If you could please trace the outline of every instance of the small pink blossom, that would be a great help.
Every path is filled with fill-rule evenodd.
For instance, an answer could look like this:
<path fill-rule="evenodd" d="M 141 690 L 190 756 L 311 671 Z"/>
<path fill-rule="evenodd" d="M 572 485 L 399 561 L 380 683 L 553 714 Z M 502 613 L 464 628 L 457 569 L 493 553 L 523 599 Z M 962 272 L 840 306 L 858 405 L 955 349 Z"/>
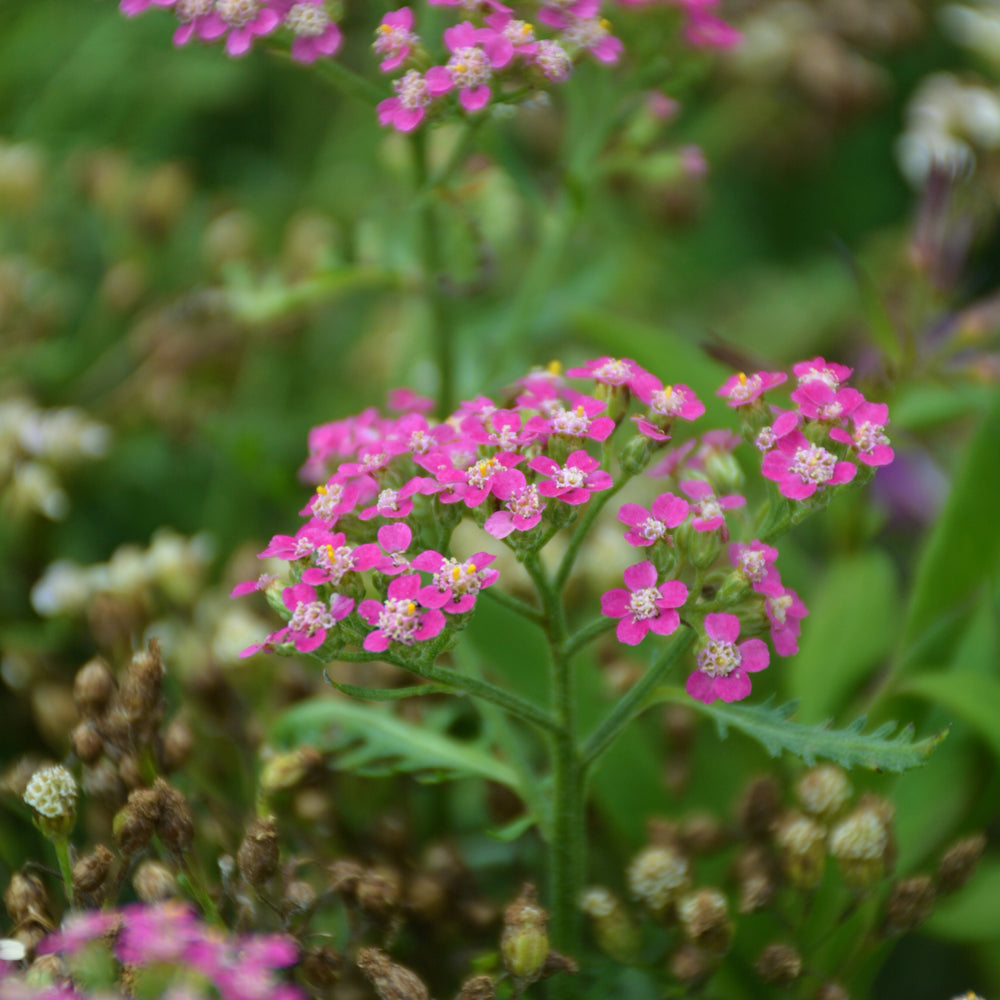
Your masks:
<path fill-rule="evenodd" d="M 414 573 L 397 577 L 390 582 L 385 602 L 370 599 L 362 601 L 358 608 L 360 618 L 377 627 L 364 638 L 363 649 L 374 652 L 384 652 L 392 641 L 407 646 L 438 636 L 445 625 L 445 615 L 437 608 L 421 611 L 421 580 L 419 575 Z"/>
<path fill-rule="evenodd" d="M 392 84 L 397 96 L 385 99 L 378 104 L 377 112 L 380 125 L 393 127 L 402 132 L 412 131 L 424 120 L 428 108 L 436 98 L 448 92 L 452 85 L 450 77 L 442 67 L 434 66 L 423 74 L 416 70 L 410 70 Z"/>
<path fill-rule="evenodd" d="M 657 572 L 652 562 L 648 560 L 624 569 L 624 579 L 627 589 L 618 588 L 607 591 L 601 596 L 601 613 L 620 620 L 616 628 L 616 636 L 623 644 L 636 645 L 651 631 L 659 635 L 669 635 L 679 627 L 680 619 L 677 610 L 688 598 L 688 589 L 681 581 L 671 580 L 657 586 Z"/>
<path fill-rule="evenodd" d="M 477 460 L 466 469 L 457 469 L 447 455 L 440 451 L 424 456 L 416 456 L 415 461 L 432 474 L 442 490 L 438 495 L 439 501 L 446 504 L 462 501 L 470 508 L 478 507 L 491 493 L 495 493 L 495 484 L 497 476 L 523 461 L 523 456 L 510 452 L 503 452 Z"/>
<path fill-rule="evenodd" d="M 537 489 L 541 495 L 552 498 L 556 498 L 573 505 L 585 503 L 589 500 L 592 492 L 609 488 L 614 484 L 610 474 L 600 468 L 600 462 L 580 448 L 568 456 L 565 466 L 561 466 L 548 456 L 538 456 L 527 462 L 530 468 L 551 478 L 540 483 Z"/>
<path fill-rule="evenodd" d="M 518 448 L 522 448 L 536 439 L 539 432 L 528 425 L 522 426 L 521 413 L 515 409 L 497 409 L 484 417 L 472 416 L 462 421 L 461 429 L 471 442 L 494 447 L 503 452 L 510 452 Z"/>
<path fill-rule="evenodd" d="M 413 49 L 419 42 L 419 38 L 412 30 L 414 20 L 412 10 L 405 6 L 397 10 L 386 13 L 376 31 L 376 37 L 371 49 L 378 55 L 383 57 L 379 68 L 384 72 L 390 72 L 400 67 L 410 54 Z"/>
<path fill-rule="evenodd" d="M 327 543 L 317 547 L 313 554 L 313 561 L 315 565 L 303 571 L 301 578 L 304 583 L 315 586 L 327 583 L 335 587 L 340 587 L 348 573 L 365 571 L 376 566 L 382 558 L 382 552 L 379 546 L 373 543 L 368 543 L 352 547 L 346 544 L 346 537 L 342 532 L 331 535 Z"/>
<path fill-rule="evenodd" d="M 608 64 L 616 63 L 623 52 L 623 44 L 620 39 L 610 34 L 608 20 L 597 17 L 570 17 L 561 34 L 561 42 L 569 51 L 580 50 L 588 52 L 599 61 Z"/>
<path fill-rule="evenodd" d="M 553 83 L 562 83 L 569 79 L 573 71 L 573 65 L 572 58 L 562 45 L 552 39 L 542 39 L 537 44 L 534 54 L 533 63 L 545 79 Z"/>
<path fill-rule="evenodd" d="M 717 391 L 717 395 L 726 398 L 728 405 L 738 407 L 746 405 L 757 399 L 764 392 L 786 381 L 787 375 L 782 372 L 771 372 L 761 371 L 748 376 L 742 372 L 732 376 Z"/>
<path fill-rule="evenodd" d="M 490 28 L 477 28 L 467 20 L 445 30 L 444 35 L 445 43 L 452 55 L 445 67 L 452 83 L 459 91 L 459 100 L 465 110 L 471 112 L 480 110 L 488 103 L 491 96 L 490 85 L 494 70 L 504 68 L 514 56 L 514 46 L 505 35 Z"/>
<path fill-rule="evenodd" d="M 888 438 L 884 431 L 889 420 L 887 404 L 864 402 L 851 412 L 850 418 L 853 424 L 853 432 L 849 433 L 841 428 L 832 428 L 829 435 L 832 439 L 845 444 L 849 444 L 860 462 L 869 466 L 877 467 L 889 464 L 894 460 L 895 455 Z"/>
<path fill-rule="evenodd" d="M 724 495 L 720 497 L 716 496 L 711 484 L 702 479 L 682 480 L 681 489 L 694 503 L 692 507 L 692 527 L 697 531 L 703 532 L 721 530 L 724 538 L 728 537 L 725 521 L 724 510 L 745 506 L 746 498 L 737 494 Z"/>
<path fill-rule="evenodd" d="M 765 610 L 771 626 L 771 638 L 776 652 L 781 656 L 789 656 L 798 652 L 798 638 L 801 632 L 801 619 L 808 614 L 808 610 L 795 591 L 784 587 L 780 593 L 765 595 Z"/>
<path fill-rule="evenodd" d="M 683 30 L 683 35 L 688 44 L 695 48 L 725 50 L 734 48 L 742 42 L 744 36 L 740 31 L 714 15 L 700 10 L 689 10 L 689 19 Z"/>
<path fill-rule="evenodd" d="M 684 384 L 664 386 L 656 376 L 649 375 L 638 380 L 635 386 L 636 396 L 648 405 L 648 415 L 633 417 L 641 433 L 653 439 L 662 441 L 670 439 L 667 431 L 675 418 L 679 418 L 690 421 L 704 415 L 705 407 L 690 387 Z"/>
<path fill-rule="evenodd" d="M 535 416 L 528 421 L 527 427 L 537 431 L 541 435 L 560 435 L 572 438 L 584 438 L 602 442 L 608 438 L 615 429 L 615 421 L 609 417 L 596 415 L 606 408 L 606 402 L 593 397 L 580 395 L 576 399 L 575 405 L 568 409 L 559 406 L 549 418 Z"/>
<path fill-rule="evenodd" d="M 624 537 L 632 546 L 643 547 L 650 546 L 661 540 L 671 542 L 669 531 L 681 524 L 686 518 L 690 509 L 687 501 L 668 492 L 659 495 L 653 502 L 650 511 L 634 503 L 623 504 L 617 514 L 618 520 L 631 527 Z"/>
<path fill-rule="evenodd" d="M 547 505 L 542 501 L 538 486 L 527 484 L 524 474 L 515 468 L 496 475 L 492 492 L 504 503 L 504 509 L 496 512 L 487 519 L 483 529 L 498 539 L 504 538 L 515 530 L 522 532 L 530 530 L 538 525 Z"/>
<path fill-rule="evenodd" d="M 411 479 L 398 489 L 385 488 L 380 491 L 375 504 L 363 509 L 358 516 L 360 520 L 366 521 L 376 517 L 395 519 L 405 518 L 414 510 L 414 495 L 428 495 L 440 489 L 440 484 L 431 478 L 418 476 Z"/>
<path fill-rule="evenodd" d="M 733 566 L 751 585 L 755 592 L 773 595 L 783 592 L 780 576 L 774 564 L 778 555 L 778 549 L 755 540 L 749 543 L 733 543 L 729 549 L 730 560 Z"/>
<path fill-rule="evenodd" d="M 324 0 L 299 0 L 290 6 L 284 16 L 283 24 L 294 34 L 290 52 L 293 59 L 306 64 L 314 62 L 317 58 L 333 56 L 339 49 L 343 40 L 342 34 L 336 23 L 332 21 L 326 7 Z"/>
<path fill-rule="evenodd" d="M 477 552 L 464 561 L 448 558 L 433 550 L 428 550 L 415 557 L 410 565 L 415 569 L 433 573 L 433 581 L 419 591 L 421 602 L 425 607 L 439 607 L 447 613 L 458 614 L 472 610 L 479 592 L 494 583 L 499 577 L 498 571 L 486 568 L 496 557 L 484 552 Z"/>
<path fill-rule="evenodd" d="M 537 49 L 537 41 L 533 25 L 527 21 L 515 19 L 509 10 L 493 12 L 484 18 L 486 25 L 495 31 L 503 35 L 510 41 L 514 48 L 515 55 L 525 56 L 534 54 Z"/>
<path fill-rule="evenodd" d="M 253 592 L 264 591 L 271 587 L 279 578 L 277 574 L 262 573 L 256 579 L 239 583 L 231 590 L 230 597 L 233 598 L 239 597 Z"/>
<path fill-rule="evenodd" d="M 793 366 L 792 370 L 797 379 L 800 386 L 814 380 L 822 382 L 830 388 L 835 390 L 851 376 L 852 369 L 843 365 L 831 362 L 827 362 L 821 357 L 817 356 L 810 361 L 799 362 Z"/>
<path fill-rule="evenodd" d="M 848 461 L 838 461 L 835 455 L 821 446 L 812 444 L 800 431 L 796 430 L 784 436 L 777 442 L 776 447 L 765 455 L 762 464 L 762 474 L 767 478 L 777 482 L 781 493 L 789 499 L 802 500 L 812 496 L 817 490 L 847 482 L 854 478 L 857 467 Z"/>
<path fill-rule="evenodd" d="M 175 0 L 120 0 L 119 7 L 122 13 L 129 17 L 143 12 L 151 6 L 162 7 L 168 7 L 174 4 Z"/>
<path fill-rule="evenodd" d="M 384 554 L 374 567 L 379 572 L 385 575 L 394 576 L 410 569 L 410 564 L 404 555 L 412 541 L 412 532 L 409 526 L 404 523 L 398 522 L 392 524 L 384 525 L 379 528 L 377 533 L 378 543 Z"/>
<path fill-rule="evenodd" d="M 763 428 L 757 435 L 754 442 L 756 448 L 763 453 L 770 451 L 780 439 L 798 427 L 800 417 L 798 411 L 788 410 L 781 410 L 776 407 L 772 407 L 772 413 L 775 417 L 772 424 Z"/>
<path fill-rule="evenodd" d="M 303 516 L 309 516 L 332 527 L 342 514 L 352 512 L 361 494 L 361 484 L 347 482 L 345 476 L 338 474 L 330 478 L 325 485 L 318 486 L 313 497 L 299 513 Z"/>
<path fill-rule="evenodd" d="M 645 378 L 654 378 L 633 360 L 628 358 L 620 359 L 604 356 L 597 359 L 586 361 L 583 366 L 568 369 L 566 373 L 569 377 L 591 378 L 599 385 L 613 387 L 624 386 L 630 389 L 635 389 L 637 380 Z"/>
<path fill-rule="evenodd" d="M 821 380 L 810 380 L 802 384 L 791 393 L 790 399 L 797 404 L 802 415 L 808 419 L 835 422 L 847 417 L 864 399 L 861 393 L 850 387 L 834 389 Z"/>
<path fill-rule="evenodd" d="M 689 675 L 685 688 L 691 697 L 708 705 L 721 697 L 722 701 L 731 702 L 744 698 L 751 693 L 751 680 L 747 674 L 765 669 L 769 663 L 769 654 L 766 644 L 760 639 L 752 638 L 736 645 L 740 632 L 740 621 L 736 615 L 724 613 L 711 613 L 706 615 L 704 623 L 706 639 L 697 655 L 698 669 Z"/>
<path fill-rule="evenodd" d="M 435 404 L 431 398 L 423 396 L 408 388 L 403 387 L 390 390 L 387 400 L 388 408 L 392 411 L 405 414 L 409 413 L 424 414 L 432 412 Z"/>
<path fill-rule="evenodd" d="M 216 0 L 212 12 L 204 17 L 198 17 L 193 23 L 195 32 L 201 40 L 210 41 L 226 35 L 226 51 L 232 58 L 247 54 L 255 37 L 268 35 L 276 29 L 281 22 L 279 14 L 263 0 Z M 185 0 L 177 0 L 175 10 L 180 16 Z M 195 3 L 195 8 L 201 8 Z"/>

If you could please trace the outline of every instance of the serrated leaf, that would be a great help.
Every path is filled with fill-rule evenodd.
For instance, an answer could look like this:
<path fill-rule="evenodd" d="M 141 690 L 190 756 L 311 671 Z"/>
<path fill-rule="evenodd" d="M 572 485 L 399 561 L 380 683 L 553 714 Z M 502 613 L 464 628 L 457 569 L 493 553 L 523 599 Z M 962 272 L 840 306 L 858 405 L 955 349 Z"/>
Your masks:
<path fill-rule="evenodd" d="M 901 693 L 918 697 L 937 705 L 956 715 L 974 728 L 987 743 L 996 757 L 1000 759 L 1000 682 L 988 675 L 970 672 L 950 672 L 946 673 L 929 673 L 912 679 L 899 689 Z"/>
<path fill-rule="evenodd" d="M 331 699 L 314 700 L 296 705 L 280 716 L 271 729 L 271 740 L 282 747 L 309 745 L 323 752 L 334 753 L 337 767 L 367 775 L 410 773 L 426 780 L 437 781 L 471 777 L 487 779 L 507 786 L 520 795 L 521 791 L 516 773 L 496 757 L 481 742 L 463 741 L 447 735 L 429 716 L 418 726 L 402 720 L 383 707 Z"/>
<path fill-rule="evenodd" d="M 881 771 L 901 772 L 922 765 L 947 733 L 943 732 L 915 742 L 911 726 L 905 727 L 894 736 L 890 736 L 897 724 L 888 723 L 869 733 L 864 732 L 865 718 L 856 719 L 841 729 L 831 729 L 828 724 L 807 725 L 790 720 L 797 708 L 795 701 L 773 706 L 770 699 L 762 705 L 706 704 L 693 700 L 680 688 L 660 688 L 652 694 L 649 704 L 662 701 L 682 703 L 714 719 L 721 737 L 725 739 L 730 727 L 759 742 L 773 758 L 789 751 L 810 766 L 822 757 L 846 768 L 861 767 Z"/>

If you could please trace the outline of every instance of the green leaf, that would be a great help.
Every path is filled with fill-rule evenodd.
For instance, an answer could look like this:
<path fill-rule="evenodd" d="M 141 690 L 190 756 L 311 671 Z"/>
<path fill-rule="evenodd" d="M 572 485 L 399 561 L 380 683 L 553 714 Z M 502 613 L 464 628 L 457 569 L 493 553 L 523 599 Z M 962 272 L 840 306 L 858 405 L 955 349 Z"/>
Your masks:
<path fill-rule="evenodd" d="M 455 739 L 442 731 L 442 723 L 451 719 L 451 713 L 428 714 L 419 726 L 403 721 L 386 708 L 332 699 L 311 700 L 294 706 L 277 719 L 271 730 L 271 740 L 283 747 L 306 745 L 337 754 L 335 763 L 338 768 L 366 775 L 383 775 L 393 773 L 411 773 L 430 781 L 470 777 L 483 778 L 508 786 L 520 795 L 521 791 L 516 773 L 493 755 L 482 743 Z"/>
<path fill-rule="evenodd" d="M 995 756 L 1000 760 L 1000 682 L 993 677 L 978 673 L 964 672 L 928 673 L 910 680 L 900 689 L 900 693 L 915 696 L 942 707 L 960 718 L 974 728 L 989 746 Z"/>
<path fill-rule="evenodd" d="M 995 568 L 1000 554 L 1000 519 L 996 512 L 996 499 L 1000 492 L 1000 394 L 996 393 L 990 408 L 972 440 L 956 477 L 947 503 L 921 557 L 903 632 L 904 651 L 920 638 L 937 620 L 968 599 Z"/>
<path fill-rule="evenodd" d="M 861 717 L 842 729 L 830 729 L 828 723 L 812 726 L 790 721 L 798 706 L 795 701 L 773 707 L 770 699 L 762 705 L 743 706 L 718 702 L 707 705 L 691 698 L 682 688 L 661 688 L 651 695 L 650 703 L 667 701 L 685 704 L 715 720 L 721 737 L 725 738 L 731 727 L 758 741 L 773 758 L 787 751 L 799 757 L 809 766 L 819 758 L 828 759 L 846 768 L 861 767 L 881 771 L 901 772 L 924 764 L 930 754 L 946 735 L 945 731 L 914 743 L 911 725 L 894 734 L 898 723 L 888 721 L 869 733 L 864 732 L 865 718 Z"/>
<path fill-rule="evenodd" d="M 889 652 L 896 637 L 899 598 L 896 572 L 892 560 L 882 551 L 873 551 L 840 560 L 831 566 L 815 598 L 810 604 L 810 614 L 798 655 L 791 660 L 789 669 L 791 693 L 799 702 L 799 714 L 804 721 L 814 722 L 838 714 L 851 694 Z"/>
<path fill-rule="evenodd" d="M 891 316 L 873 279 L 856 258 L 844 245 L 840 243 L 839 248 L 844 259 L 848 265 L 857 284 L 861 299 L 862 308 L 873 338 L 888 358 L 895 362 L 899 362 L 901 355 L 901 343 L 899 333 Z"/>
<path fill-rule="evenodd" d="M 381 688 L 369 688 L 336 681 L 324 670 L 323 675 L 328 684 L 347 696 L 364 701 L 386 701 L 403 700 L 413 697 L 437 694 L 455 695 L 454 689 L 441 684 L 422 684 L 389 689 Z"/>
<path fill-rule="evenodd" d="M 971 942 L 1000 941 L 1000 908 L 996 905 L 1000 896 L 1000 860 L 996 856 L 984 858 L 971 881 L 952 897 L 940 900 L 932 916 L 925 926 L 932 935 L 954 941 Z"/>

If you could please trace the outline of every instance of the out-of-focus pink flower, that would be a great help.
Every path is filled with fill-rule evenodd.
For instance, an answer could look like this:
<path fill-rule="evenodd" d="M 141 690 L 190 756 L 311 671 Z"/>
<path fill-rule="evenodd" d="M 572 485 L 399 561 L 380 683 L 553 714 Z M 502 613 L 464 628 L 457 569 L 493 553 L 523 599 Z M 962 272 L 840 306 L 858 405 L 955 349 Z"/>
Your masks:
<path fill-rule="evenodd" d="M 339 49 L 343 40 L 342 34 L 336 23 L 331 19 L 326 7 L 325 0 L 299 0 L 290 6 L 284 16 L 283 25 L 293 33 L 294 37 L 291 47 L 291 57 L 297 61 L 307 64 L 314 62 L 317 58 L 333 56 Z"/>
<path fill-rule="evenodd" d="M 424 120 L 428 108 L 436 98 L 448 92 L 452 86 L 451 78 L 443 68 L 435 66 L 423 74 L 416 70 L 410 70 L 392 84 L 397 96 L 385 99 L 377 105 L 378 122 L 383 126 L 391 125 L 399 131 L 406 132 L 412 131 Z"/>
<path fill-rule="evenodd" d="M 130 17 L 143 12 L 151 6 L 162 7 L 168 7 L 173 5 L 176 0 L 120 0 L 119 8 L 125 15 Z"/>
<path fill-rule="evenodd" d="M 787 375 L 782 372 L 770 372 L 762 371 L 748 375 L 741 372 L 730 377 L 717 392 L 719 396 L 724 397 L 729 405 L 733 407 L 741 407 L 754 401 L 764 392 L 787 381 Z"/>
<path fill-rule="evenodd" d="M 419 42 L 419 38 L 412 30 L 414 20 L 412 10 L 408 7 L 403 7 L 397 10 L 386 13 L 376 31 L 376 37 L 371 49 L 378 55 L 383 57 L 379 68 L 384 72 L 390 72 L 400 67 L 410 54 L 412 50 Z"/>
<path fill-rule="evenodd" d="M 884 431 L 889 420 L 887 404 L 864 402 L 851 412 L 850 418 L 854 426 L 851 434 L 841 428 L 831 428 L 830 437 L 838 442 L 849 444 L 860 462 L 875 467 L 887 465 L 894 460 L 895 454 Z"/>
<path fill-rule="evenodd" d="M 659 635 L 669 635 L 678 628 L 680 621 L 677 609 L 687 601 L 688 589 L 682 582 L 673 580 L 657 585 L 657 570 L 649 560 L 624 569 L 624 579 L 627 589 L 618 588 L 607 591 L 601 596 L 601 612 L 606 616 L 620 619 L 616 629 L 616 636 L 623 644 L 636 645 L 651 631 Z"/>
<path fill-rule="evenodd" d="M 711 484 L 704 480 L 692 479 L 681 482 L 681 489 L 694 503 L 692 507 L 692 527 L 699 532 L 713 531 L 722 529 L 726 537 L 724 511 L 746 505 L 746 498 L 738 494 L 716 496 Z"/>
<path fill-rule="evenodd" d="M 624 503 L 616 514 L 619 521 L 631 527 L 624 537 L 631 545 L 639 547 L 650 546 L 661 540 L 670 541 L 669 531 L 682 523 L 687 516 L 690 508 L 688 502 L 668 492 L 659 495 L 653 502 L 650 511 L 635 503 Z"/>
<path fill-rule="evenodd" d="M 811 443 L 800 431 L 796 430 L 782 437 L 773 449 L 763 457 L 762 472 L 765 477 L 777 482 L 781 493 L 789 499 L 802 500 L 812 496 L 817 490 L 847 482 L 854 478 L 857 468 L 852 462 L 838 461 L 835 455 L 821 446 Z"/>
<path fill-rule="evenodd" d="M 847 387 L 834 389 L 822 381 L 815 379 L 803 383 L 791 393 L 790 399 L 797 404 L 802 415 L 810 420 L 837 421 L 847 417 L 858 406 L 865 401 L 863 395 L 853 388 Z"/>
<path fill-rule="evenodd" d="M 822 382 L 832 389 L 836 389 L 852 375 L 852 369 L 843 365 L 826 361 L 821 357 L 817 356 L 811 360 L 796 363 L 791 370 L 796 377 L 800 386 L 811 381 L 818 381 Z"/>
<path fill-rule="evenodd" d="M 470 22 L 466 21 L 445 30 L 444 41 L 452 55 L 445 67 L 452 83 L 459 91 L 459 102 L 468 113 L 480 110 L 490 101 L 493 71 L 507 65 L 514 56 L 514 46 L 505 35 L 490 28 L 477 28 Z"/>
<path fill-rule="evenodd" d="M 687 678 L 686 689 L 691 697 L 704 703 L 709 704 L 720 698 L 727 702 L 737 701 L 750 694 L 752 685 L 748 674 L 765 669 L 769 663 L 769 655 L 766 643 L 754 637 L 736 645 L 740 632 L 740 621 L 736 615 L 725 613 L 711 613 L 706 615 L 704 625 L 707 638 L 697 656 L 698 669 Z"/>
<path fill-rule="evenodd" d="M 765 610 L 771 626 L 771 639 L 777 653 L 781 656 L 791 656 L 798 651 L 798 638 L 801 632 L 801 619 L 808 614 L 808 610 L 795 591 L 784 587 L 780 593 L 765 595 Z"/>

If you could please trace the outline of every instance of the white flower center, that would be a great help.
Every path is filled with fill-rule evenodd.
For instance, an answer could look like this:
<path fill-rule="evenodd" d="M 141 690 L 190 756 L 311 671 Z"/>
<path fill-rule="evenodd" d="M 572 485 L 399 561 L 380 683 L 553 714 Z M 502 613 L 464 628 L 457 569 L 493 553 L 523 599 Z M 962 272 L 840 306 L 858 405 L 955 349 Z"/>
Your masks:
<path fill-rule="evenodd" d="M 836 461 L 836 457 L 824 448 L 816 445 L 808 445 L 797 450 L 789 468 L 802 482 L 820 485 L 827 483 L 834 476 Z"/>
<path fill-rule="evenodd" d="M 318 602 L 301 603 L 297 606 L 289 622 L 289 628 L 293 631 L 311 636 L 319 629 L 330 629 L 334 627 L 335 623 L 329 608 L 324 602 Z"/>
<path fill-rule="evenodd" d="M 488 482 L 496 470 L 498 464 L 496 459 L 490 458 L 478 462 L 467 472 L 467 481 L 470 486 L 481 490 Z"/>
<path fill-rule="evenodd" d="M 664 537 L 667 531 L 667 527 L 666 523 L 650 515 L 642 524 L 640 528 L 640 533 L 644 539 L 655 541 Z"/>
<path fill-rule="evenodd" d="M 575 21 L 563 31 L 563 38 L 569 45 L 589 49 L 595 46 L 608 35 L 608 22 L 602 18 L 589 18 Z"/>
<path fill-rule="evenodd" d="M 878 445 L 889 445 L 889 439 L 885 434 L 882 426 L 865 421 L 856 428 L 853 437 L 858 451 L 864 454 L 870 454 Z"/>
<path fill-rule="evenodd" d="M 664 389 L 654 392 L 652 396 L 650 406 L 653 412 L 660 415 L 677 416 L 687 401 L 687 394 L 682 390 L 676 390 L 671 386 L 666 386 Z"/>
<path fill-rule="evenodd" d="M 552 478 L 557 486 L 565 489 L 582 487 L 585 483 L 586 475 L 581 469 L 574 467 L 565 467 L 556 472 Z"/>
<path fill-rule="evenodd" d="M 635 621 L 659 617 L 660 611 L 655 602 L 661 597 L 657 587 L 648 587 L 631 592 L 629 603 L 629 609 Z"/>
<path fill-rule="evenodd" d="M 455 598 L 468 594 L 477 595 L 482 586 L 483 574 L 474 563 L 467 561 L 463 562 L 453 559 L 446 559 L 444 565 L 433 577 L 433 583 L 440 591 L 450 591 Z"/>
<path fill-rule="evenodd" d="M 255 19 L 261 7 L 261 0 L 216 0 L 215 10 L 219 17 L 229 26 L 235 28 L 240 28 L 244 27 Z"/>
<path fill-rule="evenodd" d="M 374 53 L 387 58 L 393 58 L 399 55 L 404 48 L 415 45 L 419 39 L 414 33 L 400 26 L 382 24 L 376 30 L 376 38 L 372 46 Z"/>
<path fill-rule="evenodd" d="M 743 573 L 748 579 L 754 583 L 758 583 L 764 578 L 766 571 L 766 561 L 764 553 L 759 551 L 754 550 L 745 552 L 740 556 L 741 569 Z"/>
<path fill-rule="evenodd" d="M 740 666 L 742 658 L 738 649 L 734 644 L 710 639 L 698 654 L 697 659 L 699 669 L 711 677 L 727 676 Z"/>
<path fill-rule="evenodd" d="M 331 545 L 326 545 L 317 550 L 315 558 L 317 565 L 329 573 L 331 583 L 337 585 L 341 582 L 345 574 L 353 569 L 354 564 L 353 551 L 352 547 L 344 545 L 336 549 Z"/>
<path fill-rule="evenodd" d="M 182 23 L 187 23 L 212 12 L 214 0 L 177 0 L 174 9 L 175 14 Z"/>
<path fill-rule="evenodd" d="M 582 405 L 578 406 L 571 410 L 560 408 L 552 419 L 553 427 L 557 432 L 568 436 L 579 437 L 585 436 L 590 426 L 591 422 Z"/>
<path fill-rule="evenodd" d="M 378 628 L 384 632 L 391 640 L 412 646 L 415 640 L 414 636 L 419 624 L 418 620 L 419 616 L 417 605 L 410 599 L 387 599 L 378 619 Z"/>
<path fill-rule="evenodd" d="M 572 71 L 572 61 L 569 55 L 558 43 L 551 40 L 541 40 L 536 51 L 536 62 L 545 77 L 549 80 L 555 82 L 562 82 L 569 78 Z"/>
<path fill-rule="evenodd" d="M 377 509 L 381 514 L 398 512 L 399 508 L 399 496 L 398 491 L 391 489 L 384 489 L 379 494 L 377 502 Z"/>
<path fill-rule="evenodd" d="M 337 484 L 331 486 L 322 488 L 322 492 L 318 491 L 312 507 L 312 512 L 314 516 L 322 520 L 329 520 L 335 516 L 335 509 L 343 500 L 343 485 Z"/>
<path fill-rule="evenodd" d="M 622 384 L 632 377 L 631 367 L 624 361 L 617 359 L 611 359 L 593 371 L 594 377 L 600 381 L 615 385 Z"/>
<path fill-rule="evenodd" d="M 536 486 L 528 485 L 519 491 L 508 500 L 506 506 L 509 511 L 516 517 L 527 518 L 544 509 L 545 505 L 542 502 Z"/>
<path fill-rule="evenodd" d="M 303 37 L 318 37 L 325 32 L 330 23 L 330 19 L 322 4 L 307 2 L 301 2 L 292 6 L 285 17 L 285 24 L 292 30 L 295 35 Z"/>
<path fill-rule="evenodd" d="M 455 85 L 461 89 L 477 88 L 489 82 L 492 75 L 492 67 L 487 56 L 480 48 L 473 46 L 465 46 L 458 49 L 449 60 L 446 66 Z"/>

